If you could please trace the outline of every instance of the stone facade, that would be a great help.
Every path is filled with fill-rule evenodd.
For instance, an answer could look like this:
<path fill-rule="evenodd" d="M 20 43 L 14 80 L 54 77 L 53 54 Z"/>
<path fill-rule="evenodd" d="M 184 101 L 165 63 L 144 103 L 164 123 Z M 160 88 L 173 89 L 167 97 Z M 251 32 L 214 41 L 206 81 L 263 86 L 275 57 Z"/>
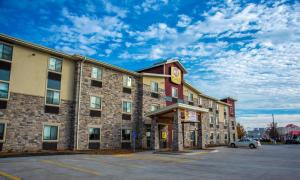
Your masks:
<path fill-rule="evenodd" d="M 139 80 L 137 77 L 129 75 L 132 79 L 132 85 L 130 94 L 123 92 L 123 73 L 97 65 L 90 63 L 83 63 L 82 79 L 80 99 L 79 127 L 78 136 L 79 140 L 78 149 L 83 150 L 88 149 L 89 138 L 88 129 L 90 127 L 100 127 L 100 149 L 114 149 L 121 148 L 121 129 L 129 129 L 133 131 L 137 131 L 140 117 L 138 110 L 138 89 L 137 91 Z M 101 97 L 102 101 L 101 117 L 90 117 L 90 96 L 97 96 Z M 92 67 L 97 67 L 102 69 L 102 87 L 91 86 L 91 71 Z M 132 109 L 131 120 L 122 120 L 122 102 L 124 100 L 132 102 Z"/>
<path fill-rule="evenodd" d="M 74 112 L 73 107 L 73 102 L 67 101 L 62 100 L 60 105 L 58 114 L 46 113 L 44 109 L 45 105 L 45 98 L 43 97 L 28 95 L 14 93 L 10 93 L 10 97 L 6 109 L 1 109 L 0 121 L 6 123 L 6 136 L 5 141 L 3 144 L 3 152 L 26 151 L 37 151 L 42 149 L 43 141 L 43 125 L 57 125 L 59 128 L 59 135 L 57 143 L 57 149 L 60 150 L 70 149 L 72 145 L 72 137 L 71 139 L 72 128 L 71 124 Z"/>

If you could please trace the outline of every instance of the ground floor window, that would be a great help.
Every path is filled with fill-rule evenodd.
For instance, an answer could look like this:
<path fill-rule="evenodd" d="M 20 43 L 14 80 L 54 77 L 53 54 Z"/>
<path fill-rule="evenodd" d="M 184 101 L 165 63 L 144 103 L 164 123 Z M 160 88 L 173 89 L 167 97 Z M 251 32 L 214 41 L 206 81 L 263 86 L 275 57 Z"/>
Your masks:
<path fill-rule="evenodd" d="M 213 140 L 214 138 L 214 133 L 210 133 L 210 139 Z"/>
<path fill-rule="evenodd" d="M 224 139 L 227 140 L 228 139 L 228 135 L 226 134 L 224 134 Z"/>
<path fill-rule="evenodd" d="M 58 126 L 45 125 L 44 128 L 43 136 L 43 140 L 47 141 L 48 140 L 57 140 L 58 138 Z"/>
<path fill-rule="evenodd" d="M 217 137 L 216 137 L 218 141 L 220 139 L 220 135 L 221 134 L 217 133 Z"/>
<path fill-rule="evenodd" d="M 131 139 L 131 130 L 129 129 L 122 129 L 122 141 L 130 141 Z"/>
<path fill-rule="evenodd" d="M 4 140 L 5 130 L 5 124 L 4 123 L 0 123 L 0 141 Z"/>
<path fill-rule="evenodd" d="M 89 140 L 100 140 L 100 128 L 89 128 Z"/>

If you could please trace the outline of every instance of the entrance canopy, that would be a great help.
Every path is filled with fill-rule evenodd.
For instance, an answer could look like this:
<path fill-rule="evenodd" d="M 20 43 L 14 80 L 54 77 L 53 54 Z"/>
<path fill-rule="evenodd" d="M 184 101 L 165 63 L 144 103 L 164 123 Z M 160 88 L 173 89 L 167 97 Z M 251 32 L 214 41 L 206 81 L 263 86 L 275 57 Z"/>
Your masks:
<path fill-rule="evenodd" d="M 178 109 L 194 111 L 195 112 L 205 113 L 209 112 L 209 110 L 205 108 L 202 108 L 185 104 L 179 103 L 178 103 L 168 106 L 165 107 L 145 114 L 146 116 L 151 117 L 158 116 L 169 117 L 173 117 L 174 112 Z"/>

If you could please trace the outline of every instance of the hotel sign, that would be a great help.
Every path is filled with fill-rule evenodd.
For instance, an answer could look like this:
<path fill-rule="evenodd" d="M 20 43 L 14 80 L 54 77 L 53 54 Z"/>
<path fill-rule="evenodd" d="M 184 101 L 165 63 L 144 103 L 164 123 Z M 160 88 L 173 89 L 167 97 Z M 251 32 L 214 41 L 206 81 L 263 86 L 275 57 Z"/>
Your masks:
<path fill-rule="evenodd" d="M 185 121 L 194 122 L 198 122 L 197 113 L 198 112 L 193 111 L 185 110 Z"/>
<path fill-rule="evenodd" d="M 179 68 L 175 67 L 171 67 L 171 81 L 176 84 L 181 84 L 181 72 Z"/>

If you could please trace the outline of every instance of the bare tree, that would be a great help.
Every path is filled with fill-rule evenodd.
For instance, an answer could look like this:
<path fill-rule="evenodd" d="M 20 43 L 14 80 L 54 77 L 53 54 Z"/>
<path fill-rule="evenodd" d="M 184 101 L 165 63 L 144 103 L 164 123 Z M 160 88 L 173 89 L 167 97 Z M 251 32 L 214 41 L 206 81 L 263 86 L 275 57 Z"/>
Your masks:
<path fill-rule="evenodd" d="M 268 127 L 267 132 L 270 138 L 274 139 L 276 139 L 274 140 L 279 139 L 279 134 L 277 130 L 277 123 L 271 122 L 273 123 L 270 123 Z"/>

